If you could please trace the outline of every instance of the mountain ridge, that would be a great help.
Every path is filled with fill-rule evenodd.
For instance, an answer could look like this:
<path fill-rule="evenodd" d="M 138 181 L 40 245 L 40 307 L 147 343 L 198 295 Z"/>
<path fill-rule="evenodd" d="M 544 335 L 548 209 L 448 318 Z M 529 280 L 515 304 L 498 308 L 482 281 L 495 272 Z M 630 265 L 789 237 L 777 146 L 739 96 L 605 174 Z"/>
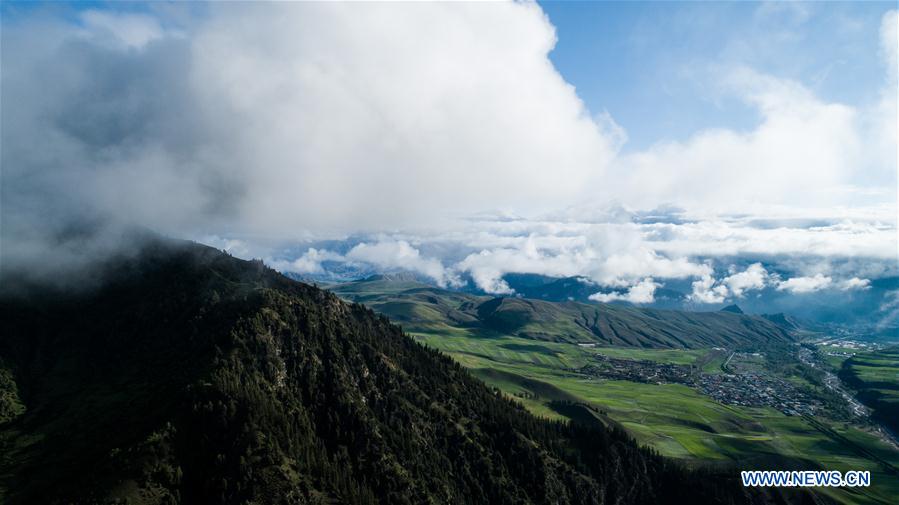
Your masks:
<path fill-rule="evenodd" d="M 110 267 L 115 272 L 105 286 L 78 295 L 0 299 L 0 366 L 16 379 L 7 392 L 18 395 L 26 408 L 0 424 L 0 499 L 9 503 L 108 503 L 125 500 L 141 503 L 562 503 L 676 503 L 688 497 L 714 503 L 760 502 L 764 496 L 739 488 L 732 475 L 710 479 L 639 447 L 622 431 L 540 420 L 473 377 L 446 356 L 416 343 L 388 320 L 359 304 L 347 304 L 329 292 L 289 280 L 257 262 L 240 261 L 213 249 L 181 242 L 155 241 L 136 257 L 115 260 Z"/>
<path fill-rule="evenodd" d="M 693 312 L 574 301 L 554 302 L 524 298 L 479 296 L 415 283 L 394 283 L 387 279 L 368 279 L 329 287 L 328 288 L 347 299 L 365 304 L 401 323 L 410 331 L 442 325 L 465 330 L 513 335 L 531 339 L 573 343 L 594 343 L 603 345 L 668 348 L 690 348 L 713 347 L 756 348 L 772 344 L 781 345 L 793 343 L 788 329 L 765 318 L 731 311 Z"/>

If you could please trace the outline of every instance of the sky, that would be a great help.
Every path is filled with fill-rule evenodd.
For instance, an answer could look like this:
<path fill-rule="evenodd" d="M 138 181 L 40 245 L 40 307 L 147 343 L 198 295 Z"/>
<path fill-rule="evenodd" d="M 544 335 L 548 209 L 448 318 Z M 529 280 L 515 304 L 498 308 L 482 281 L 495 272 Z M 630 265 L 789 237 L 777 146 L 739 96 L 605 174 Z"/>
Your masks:
<path fill-rule="evenodd" d="M 582 277 L 596 286 L 595 300 L 651 303 L 658 288 L 681 283 L 696 303 L 721 304 L 767 290 L 796 294 L 865 291 L 878 279 L 897 276 L 897 14 L 894 3 L 609 2 L 377 3 L 2 3 L 2 269 L 40 273 L 49 279 L 121 247 L 122 228 L 137 225 L 214 245 L 242 257 L 259 257 L 279 269 L 311 276 L 368 270 L 412 270 L 445 287 L 472 285 L 487 293 L 515 294 L 503 277 L 510 273 Z"/>
<path fill-rule="evenodd" d="M 758 112 L 737 98 L 715 90 L 710 80 L 717 67 L 742 64 L 764 73 L 801 82 L 825 100 L 856 104 L 870 102 L 882 84 L 884 75 L 877 37 L 867 36 L 878 32 L 884 12 L 892 6 L 887 2 L 826 3 L 806 2 L 760 4 L 751 2 L 542 2 L 542 7 L 557 30 L 558 41 L 549 58 L 594 114 L 608 111 L 629 134 L 623 150 L 645 149 L 662 140 L 684 140 L 702 128 L 723 127 L 747 131 L 759 121 Z"/>

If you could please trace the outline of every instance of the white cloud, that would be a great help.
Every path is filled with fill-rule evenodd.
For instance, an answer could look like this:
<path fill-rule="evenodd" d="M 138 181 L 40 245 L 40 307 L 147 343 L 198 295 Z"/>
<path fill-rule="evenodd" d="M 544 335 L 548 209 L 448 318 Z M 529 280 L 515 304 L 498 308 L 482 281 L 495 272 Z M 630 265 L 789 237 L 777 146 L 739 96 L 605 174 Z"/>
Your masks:
<path fill-rule="evenodd" d="M 804 294 L 822 290 L 828 288 L 832 285 L 832 278 L 819 273 L 813 276 L 797 277 L 791 278 L 781 282 L 777 285 L 777 290 L 783 291 L 784 290 L 789 291 L 795 294 Z"/>
<path fill-rule="evenodd" d="M 863 141 L 859 127 L 859 111 L 848 105 L 824 102 L 799 83 L 762 74 L 750 68 L 740 67 L 724 71 L 722 86 L 757 110 L 763 119 L 757 127 L 745 132 L 723 129 L 711 129 L 700 131 L 684 142 L 662 142 L 645 151 L 624 156 L 616 162 L 615 172 L 621 185 L 618 193 L 626 195 L 631 205 L 646 208 L 662 201 L 673 201 L 689 208 L 717 212 L 743 212 L 749 206 L 775 205 L 788 200 L 796 207 L 836 204 L 858 203 L 857 198 L 847 191 L 864 156 Z"/>
<path fill-rule="evenodd" d="M 502 277 L 510 273 L 526 273 L 557 277 L 578 277 L 607 288 L 627 288 L 648 277 L 655 279 L 690 280 L 692 287 L 691 300 L 700 303 L 718 303 L 769 287 L 776 288 L 781 280 L 769 267 L 793 277 L 812 277 L 818 273 L 836 279 L 831 287 L 862 289 L 868 279 L 899 275 L 899 271 L 890 253 L 895 247 L 895 228 L 890 225 L 875 225 L 862 223 L 810 226 L 807 219 L 761 222 L 743 220 L 694 222 L 688 215 L 681 215 L 685 223 L 638 223 L 627 221 L 616 223 L 511 219 L 467 220 L 463 227 L 417 234 L 409 233 L 382 234 L 354 239 L 346 247 L 356 247 L 353 253 L 330 258 L 347 263 L 364 262 L 384 270 L 403 269 L 418 272 L 450 285 L 467 274 L 479 289 L 496 294 L 510 294 L 514 292 Z"/>
<path fill-rule="evenodd" d="M 613 292 L 605 293 L 599 292 L 589 296 L 589 299 L 600 302 L 609 302 L 618 300 L 638 304 L 652 303 L 654 300 L 654 294 L 657 288 L 662 286 L 661 284 L 654 282 L 652 278 L 646 278 L 632 286 L 625 293 L 617 292 Z"/>
<path fill-rule="evenodd" d="M 756 263 L 749 266 L 745 271 L 741 272 L 735 273 L 723 279 L 722 282 L 736 298 L 742 297 L 745 291 L 763 289 L 766 285 L 768 281 L 769 275 L 765 268 L 760 263 Z"/>
<path fill-rule="evenodd" d="M 491 251 L 484 250 L 476 255 L 469 255 L 458 267 L 463 270 L 468 270 L 477 287 L 487 293 L 500 295 L 503 294 L 512 294 L 514 291 L 502 277 L 505 273 L 509 273 L 496 265 L 502 261 L 495 261 L 499 256 Z"/>
<path fill-rule="evenodd" d="M 21 16 L 16 24 L 4 24 L 3 116 L 17 128 L 3 130 L 4 203 L 5 235 L 27 230 L 73 219 L 122 220 L 177 235 L 250 235 L 268 240 L 288 240 L 305 231 L 336 235 L 348 232 L 440 227 L 459 216 L 496 207 L 536 211 L 575 199 L 612 158 L 624 135 L 607 114 L 594 117 L 547 57 L 556 40 L 553 26 L 536 3 L 220 3 L 187 20 L 166 18 L 162 10 L 136 14 L 88 9 L 78 21 Z"/>
<path fill-rule="evenodd" d="M 710 273 L 710 267 L 681 256 L 671 257 L 659 254 L 645 244 L 637 228 L 633 225 L 592 224 L 580 225 L 546 222 L 530 223 L 518 221 L 509 228 L 520 230 L 527 229 L 532 232 L 525 237 L 484 236 L 468 241 L 469 245 L 479 242 L 490 246 L 467 256 L 453 267 L 459 271 L 470 273 L 479 288 L 490 293 L 507 293 L 511 291 L 501 277 L 508 273 L 529 273 L 557 277 L 583 276 L 600 285 L 613 286 L 626 286 L 646 277 L 663 278 L 686 278 Z"/>
<path fill-rule="evenodd" d="M 739 298 L 744 296 L 747 291 L 764 289 L 769 286 L 773 286 L 779 291 L 788 291 L 794 294 L 805 294 L 835 287 L 844 291 L 870 289 L 870 280 L 854 277 L 838 282 L 834 282 L 833 278 L 821 273 L 810 276 L 798 276 L 782 281 L 776 275 L 770 274 L 759 262 L 749 266 L 745 271 L 733 274 L 717 281 L 712 276 L 704 276 L 700 279 L 692 283 L 693 291 L 690 298 L 695 301 L 702 303 L 721 303 L 732 297 Z"/>
<path fill-rule="evenodd" d="M 870 147 L 866 150 L 868 157 L 864 170 L 859 174 L 861 179 L 869 184 L 892 185 L 891 189 L 897 189 L 897 147 L 899 140 L 897 133 L 897 111 L 897 97 L 899 97 L 899 59 L 897 55 L 899 43 L 899 34 L 896 29 L 899 24 L 899 11 L 891 10 L 883 15 L 880 30 L 880 51 L 886 73 L 885 83 L 880 92 L 880 100 L 873 106 L 865 110 L 862 126 L 864 134 L 869 139 Z M 896 192 L 892 192 L 894 209 L 896 202 Z"/>
<path fill-rule="evenodd" d="M 366 262 L 384 269 L 402 269 L 422 274 L 433 279 L 440 287 L 445 287 L 449 284 L 455 285 L 459 283 L 458 279 L 446 271 L 441 262 L 436 259 L 422 257 L 419 251 L 404 240 L 395 241 L 386 240 L 373 243 L 361 243 L 352 248 L 346 255 L 346 260 Z"/>
<path fill-rule="evenodd" d="M 248 259 L 250 252 L 250 246 L 243 240 L 238 239 L 221 237 L 216 235 L 210 235 L 199 238 L 199 242 L 222 250 L 234 256 L 245 259 Z"/>
<path fill-rule="evenodd" d="M 681 224 L 661 223 L 644 227 L 647 238 L 652 240 L 652 247 L 660 252 L 672 255 L 687 255 L 730 256 L 744 254 L 780 254 L 849 257 L 867 257 L 885 260 L 896 258 L 897 240 L 895 217 L 895 208 L 879 207 L 869 210 L 871 215 L 865 216 L 866 208 L 855 211 L 853 220 L 836 215 L 837 223 L 827 222 L 834 220 L 825 212 L 818 213 L 817 217 L 803 216 L 782 220 L 772 219 L 770 225 L 755 223 L 766 219 L 761 216 L 728 220 L 720 219 L 701 219 Z M 813 222 L 823 220 L 826 224 L 807 226 L 803 222 Z"/>
<path fill-rule="evenodd" d="M 337 261 L 341 262 L 346 261 L 346 257 L 337 253 L 328 250 L 312 248 L 308 248 L 306 252 L 301 256 L 291 261 L 277 260 L 268 260 L 267 263 L 273 268 L 282 272 L 290 272 L 304 274 L 313 274 L 325 272 L 321 262 L 328 261 Z"/>
<path fill-rule="evenodd" d="M 855 290 L 865 290 L 870 289 L 871 280 L 867 279 L 861 279 L 857 277 L 853 277 L 844 281 L 840 283 L 839 288 L 844 291 Z"/>
<path fill-rule="evenodd" d="M 202 109 L 227 126 L 220 131 L 233 166 L 254 166 L 253 177 L 247 181 L 240 213 L 252 226 L 334 228 L 371 230 L 414 225 L 433 225 L 434 219 L 491 207 L 540 208 L 577 195 L 591 175 L 601 171 L 614 154 L 616 139 L 605 135 L 573 90 L 554 69 L 547 56 L 555 43 L 555 31 L 536 3 L 414 4 L 367 3 L 348 5 L 317 3 L 215 5 L 212 20 L 198 31 L 192 47 L 194 76 Z"/>
<path fill-rule="evenodd" d="M 717 282 L 711 275 L 705 275 L 700 279 L 692 283 L 692 293 L 689 299 L 702 303 L 715 304 L 724 302 L 728 295 L 728 287 Z"/>
<path fill-rule="evenodd" d="M 772 277 L 761 263 L 753 263 L 740 273 L 732 270 L 732 274 L 716 281 L 711 275 L 705 275 L 692 283 L 692 289 L 691 300 L 702 303 L 721 303 L 731 297 L 742 298 L 747 291 L 764 289 L 768 285 Z"/>
<path fill-rule="evenodd" d="M 461 283 L 456 274 L 446 269 L 439 259 L 423 257 L 419 250 L 406 241 L 382 237 L 376 241 L 358 243 L 345 254 L 326 249 L 310 247 L 299 257 L 293 260 L 275 259 L 270 258 L 265 262 L 278 271 L 306 274 L 319 274 L 326 273 L 322 263 L 328 261 L 353 265 L 364 264 L 373 266 L 382 271 L 401 270 L 420 274 L 430 278 L 440 287 L 457 286 Z"/>
<path fill-rule="evenodd" d="M 411 269 L 447 285 L 464 272 L 485 292 L 511 293 L 502 276 L 512 272 L 585 277 L 599 285 L 633 289 L 651 279 L 691 279 L 694 300 L 712 303 L 775 283 L 761 266 L 716 279 L 707 259 L 746 255 L 866 259 L 896 273 L 896 10 L 884 15 L 880 36 L 888 76 L 879 101 L 869 107 L 830 102 L 800 83 L 743 67 L 719 67 L 719 88 L 759 111 L 759 124 L 744 130 L 706 129 L 681 142 L 661 141 L 648 150 L 615 157 L 628 134 L 606 111 L 592 115 L 547 58 L 556 41 L 554 29 L 536 2 L 458 3 L 217 3 L 201 16 L 176 23 L 158 13 L 125 14 L 89 9 L 77 21 L 4 23 L 3 116 L 3 152 L 4 261 L 8 265 L 34 257 L 35 247 L 71 221 L 133 221 L 168 233 L 205 238 L 240 255 L 255 253 L 259 243 L 284 243 L 308 233 L 331 238 L 359 230 L 371 238 L 343 255 L 318 246 L 277 265 L 299 273 L 320 273 L 323 261 L 365 262 L 379 267 Z M 869 272 L 833 272 L 807 267 L 780 285 L 787 291 L 807 289 L 819 275 L 835 285 L 862 289 Z M 667 202 L 683 221 L 637 222 L 641 212 Z"/>

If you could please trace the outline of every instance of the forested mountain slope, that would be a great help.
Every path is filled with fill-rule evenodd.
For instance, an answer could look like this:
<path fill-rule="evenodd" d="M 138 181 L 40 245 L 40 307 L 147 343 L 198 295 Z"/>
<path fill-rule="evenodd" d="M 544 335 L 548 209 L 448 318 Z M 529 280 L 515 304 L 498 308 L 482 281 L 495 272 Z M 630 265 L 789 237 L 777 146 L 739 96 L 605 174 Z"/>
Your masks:
<path fill-rule="evenodd" d="M 76 292 L 47 291 L 39 288 L 2 297 L 0 315 L 0 503 L 284 503 L 746 503 L 766 498 L 737 487 L 735 471 L 724 477 L 696 474 L 637 446 L 623 433 L 600 427 L 539 420 L 475 379 L 450 359 L 413 341 L 385 318 L 360 305 L 349 304 L 330 293 L 285 278 L 260 263 L 243 261 L 196 244 L 149 239 L 138 254 L 105 262 L 101 286 Z"/>

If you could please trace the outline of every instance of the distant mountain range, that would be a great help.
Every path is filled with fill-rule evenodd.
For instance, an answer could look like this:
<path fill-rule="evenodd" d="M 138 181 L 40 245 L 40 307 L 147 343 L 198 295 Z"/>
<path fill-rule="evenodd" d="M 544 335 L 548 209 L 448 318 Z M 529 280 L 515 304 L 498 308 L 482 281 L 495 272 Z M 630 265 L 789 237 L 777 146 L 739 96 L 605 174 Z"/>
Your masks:
<path fill-rule="evenodd" d="M 890 302 L 890 293 L 899 293 L 899 277 L 873 279 L 867 289 L 849 291 L 827 290 L 811 293 L 791 294 L 768 287 L 745 297 L 719 304 L 700 304 L 690 300 L 691 286 L 689 281 L 670 280 L 655 291 L 654 302 L 640 306 L 652 308 L 697 311 L 716 310 L 729 305 L 738 304 L 744 312 L 752 314 L 786 314 L 793 319 L 793 323 L 804 322 L 806 326 L 824 329 L 829 325 L 842 325 L 855 328 L 859 332 L 875 338 L 883 337 L 895 339 L 899 334 L 899 320 L 887 318 L 890 312 L 883 307 Z M 592 281 L 578 277 L 556 278 L 533 274 L 507 274 L 503 278 L 516 295 L 531 299 L 557 302 L 566 301 L 590 302 L 589 296 L 601 290 Z M 487 294 L 470 286 L 464 289 L 471 294 Z M 613 302 L 623 306 L 627 302 Z"/>
<path fill-rule="evenodd" d="M 810 292 L 794 293 L 787 290 L 779 290 L 774 284 L 736 296 L 732 296 L 720 303 L 703 303 L 691 297 L 693 279 L 663 279 L 655 290 L 652 302 L 638 305 L 641 307 L 693 311 L 713 311 L 736 303 L 746 314 L 784 314 L 809 329 L 825 332 L 832 332 L 848 329 L 854 336 L 878 340 L 896 340 L 899 335 L 899 320 L 891 309 L 899 298 L 899 276 L 871 277 L 869 285 L 851 290 L 841 290 L 836 282 L 828 288 Z M 575 301 L 593 304 L 589 297 L 599 292 L 622 291 L 618 288 L 597 285 L 594 281 L 583 277 L 557 277 L 528 273 L 506 273 L 501 279 L 517 297 L 554 302 Z M 423 275 L 394 269 L 384 271 L 364 263 L 344 263 L 328 261 L 322 263 L 323 271 L 316 274 L 296 274 L 288 272 L 284 274 L 297 280 L 328 285 L 345 283 L 378 275 L 400 276 L 434 286 L 434 281 Z M 782 262 L 768 262 L 763 258 L 731 258 L 727 261 L 709 260 L 716 270 L 716 277 L 721 278 L 731 272 L 723 266 L 736 264 L 744 269 L 753 263 L 760 263 L 767 271 L 784 279 L 800 275 L 796 272 L 784 270 Z M 453 289 L 476 295 L 490 295 L 479 288 L 473 278 L 463 272 L 460 277 L 462 285 Z M 618 305 L 628 305 L 627 301 L 613 301 Z"/>
<path fill-rule="evenodd" d="M 537 419 L 475 378 L 450 359 L 413 341 L 386 318 L 329 293 L 288 279 L 256 262 L 243 261 L 195 244 L 148 238 L 137 254 L 115 258 L 96 267 L 103 284 L 74 291 L 49 290 L 36 286 L 0 297 L 0 502 L 12 504 L 41 503 L 399 503 L 538 503 L 631 504 L 768 502 L 769 495 L 738 488 L 734 474 L 695 473 L 636 445 L 624 432 L 594 424 L 553 422 Z M 407 280 L 375 279 L 335 289 L 344 297 L 358 299 L 400 319 L 437 318 L 449 324 L 469 324 L 546 338 L 667 346 L 715 343 L 744 344 L 759 339 L 786 340 L 789 336 L 767 320 L 729 313 L 687 315 L 662 311 L 486 298 L 423 287 Z"/>
<path fill-rule="evenodd" d="M 349 300 L 362 303 L 402 324 L 411 331 L 442 327 L 511 335 L 538 340 L 606 345 L 660 348 L 704 348 L 718 346 L 739 349 L 749 349 L 792 343 L 790 328 L 764 317 L 745 315 L 738 308 L 722 311 L 694 312 L 640 308 L 625 305 L 536 300 L 527 298 L 482 296 L 437 288 L 406 277 L 399 280 L 386 276 L 374 276 L 364 280 L 329 287 L 332 291 Z"/>

